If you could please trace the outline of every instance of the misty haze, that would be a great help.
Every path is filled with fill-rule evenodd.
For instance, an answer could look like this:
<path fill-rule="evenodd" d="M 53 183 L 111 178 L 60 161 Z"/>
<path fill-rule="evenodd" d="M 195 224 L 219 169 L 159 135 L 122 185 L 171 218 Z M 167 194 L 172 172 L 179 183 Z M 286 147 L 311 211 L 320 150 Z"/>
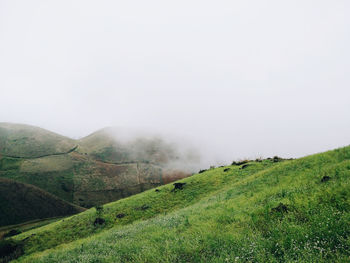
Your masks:
<path fill-rule="evenodd" d="M 0 0 L 0 262 L 319 262 L 348 262 L 350 258 L 350 145 L 350 2 L 344 0 L 298 1 L 257 0 L 239 1 L 159 1 L 107 1 L 46 1 Z"/>

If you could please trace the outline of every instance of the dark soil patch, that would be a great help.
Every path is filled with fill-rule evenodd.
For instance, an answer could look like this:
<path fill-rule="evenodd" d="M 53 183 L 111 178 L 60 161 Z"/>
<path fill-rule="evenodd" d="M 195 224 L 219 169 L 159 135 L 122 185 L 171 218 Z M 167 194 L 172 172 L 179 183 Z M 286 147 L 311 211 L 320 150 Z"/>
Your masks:
<path fill-rule="evenodd" d="M 329 181 L 331 178 L 329 176 L 326 176 L 322 177 L 321 181 L 322 183 L 325 182 Z"/>
<path fill-rule="evenodd" d="M 119 213 L 121 214 L 117 214 L 116 217 L 118 218 L 122 218 L 126 216 L 124 213 Z"/>
<path fill-rule="evenodd" d="M 171 191 L 174 192 L 176 190 L 183 190 L 183 187 L 187 184 L 185 183 L 174 183 L 173 186 L 174 184 L 174 189 Z"/>
<path fill-rule="evenodd" d="M 244 164 L 240 169 L 244 169 L 248 167 L 249 165 L 248 164 Z"/>
<path fill-rule="evenodd" d="M 275 155 L 272 159 L 273 162 L 279 162 L 285 160 L 283 158 L 276 156 Z"/>
<path fill-rule="evenodd" d="M 22 241 L 26 241 L 32 237 L 36 236 L 36 234 L 33 234 L 23 239 Z"/>
<path fill-rule="evenodd" d="M 232 170 L 229 168 L 227 168 L 222 171 L 226 172 Z"/>
<path fill-rule="evenodd" d="M 102 218 L 96 218 L 94 222 L 94 226 L 101 225 L 103 225 L 105 222 L 106 221 Z"/>
<path fill-rule="evenodd" d="M 151 207 L 149 205 L 145 204 L 140 207 L 135 208 L 135 210 L 139 210 L 143 211 L 148 209 Z"/>
<path fill-rule="evenodd" d="M 288 208 L 285 204 L 281 203 L 278 204 L 280 205 L 276 206 L 278 207 L 272 208 L 272 212 L 287 213 L 289 209 Z"/>

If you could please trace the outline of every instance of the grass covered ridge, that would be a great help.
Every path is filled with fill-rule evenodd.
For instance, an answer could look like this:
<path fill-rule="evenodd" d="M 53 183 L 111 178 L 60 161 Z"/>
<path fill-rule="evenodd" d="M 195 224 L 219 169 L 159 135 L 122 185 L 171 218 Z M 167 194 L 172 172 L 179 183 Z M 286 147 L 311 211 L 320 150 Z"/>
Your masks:
<path fill-rule="evenodd" d="M 84 211 L 84 209 L 82 208 L 67 202 L 34 186 L 18 182 L 4 178 L 0 178 L 0 226 L 5 225 L 22 223 L 23 222 L 32 220 L 69 215 Z"/>
<path fill-rule="evenodd" d="M 173 185 L 166 185 L 158 188 L 159 192 L 151 190 L 104 206 L 105 225 L 95 227 L 93 223 L 96 216 L 93 209 L 74 216 L 19 235 L 14 238 L 19 241 L 24 240 L 24 255 L 16 262 L 346 262 L 350 260 L 350 146 L 340 149 L 295 160 L 276 163 L 268 160 L 261 162 L 252 162 L 243 170 L 240 165 L 212 169 L 183 180 L 186 184 L 182 190 L 172 191 Z"/>
<path fill-rule="evenodd" d="M 75 141 L 66 137 L 57 134 L 40 128 L 22 124 L 6 123 L 0 123 L 0 155 L 11 157 L 28 158 L 35 158 L 49 155 L 65 153 L 73 149 L 76 145 Z"/>
<path fill-rule="evenodd" d="M 37 127 L 22 124 L 0 123 L 0 178 L 5 178 L 26 184 L 31 184 L 66 201 L 82 207 L 89 208 L 93 206 L 117 200 L 135 194 L 162 184 L 189 176 L 189 172 L 168 168 L 167 163 L 178 159 L 176 153 L 169 143 L 157 138 L 136 138 L 127 143 L 120 142 L 113 135 L 117 130 L 104 129 L 94 133 L 80 140 L 74 140 Z M 14 225 L 18 220 L 6 222 Z M 10 215 L 1 215 L 10 219 Z"/>

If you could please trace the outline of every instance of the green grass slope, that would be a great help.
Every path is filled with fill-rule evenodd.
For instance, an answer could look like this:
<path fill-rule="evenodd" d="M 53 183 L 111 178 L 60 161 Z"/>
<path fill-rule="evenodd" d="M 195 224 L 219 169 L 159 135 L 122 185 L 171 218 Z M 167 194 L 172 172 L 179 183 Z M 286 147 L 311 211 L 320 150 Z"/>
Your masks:
<path fill-rule="evenodd" d="M 0 240 L 1 240 L 9 236 L 13 236 L 23 232 L 29 231 L 29 230 L 37 228 L 59 220 L 63 218 L 63 215 L 58 217 L 40 219 L 36 219 L 22 223 L 12 225 L 8 225 L 0 227 Z"/>
<path fill-rule="evenodd" d="M 38 187 L 68 202 L 73 202 L 74 198 L 74 162 L 68 153 L 64 155 L 57 155 L 31 159 L 25 159 L 6 157 L 0 158 L 0 178 L 6 178 L 27 184 L 30 184 Z"/>
<path fill-rule="evenodd" d="M 68 152 L 74 148 L 76 144 L 74 140 L 68 138 L 40 128 L 22 124 L 4 123 L 0 123 L 0 155 L 12 157 L 35 158 L 55 154 L 59 154 Z"/>
<path fill-rule="evenodd" d="M 89 207 L 99 204 L 107 203 L 113 201 L 126 197 L 180 178 L 186 177 L 190 174 L 178 171 L 168 172 L 162 167 L 154 164 L 133 162 L 135 163 L 115 164 L 98 161 L 88 156 L 79 154 L 76 151 L 65 155 L 49 156 L 32 159 L 22 159 L 6 157 L 0 158 L 0 178 L 6 178 L 29 184 L 34 185 L 69 202 L 85 207 Z"/>
<path fill-rule="evenodd" d="M 190 174 L 184 171 L 168 170 L 165 165 L 170 157 L 174 158 L 172 149 L 164 142 L 157 139 L 137 139 L 126 145 L 117 142 L 106 129 L 100 131 L 80 140 L 73 140 L 36 127 L 18 124 L 0 123 L 0 178 L 6 178 L 20 182 L 34 185 L 66 201 L 84 207 L 88 207 L 117 200 L 174 180 L 186 177 Z M 168 155 L 168 159 L 163 158 Z"/>
<path fill-rule="evenodd" d="M 275 163 L 269 160 L 258 162 L 252 162 L 243 170 L 241 165 L 218 168 L 181 180 L 186 183 L 183 189 L 174 191 L 172 185 L 159 186 L 158 191 L 151 190 L 104 206 L 105 225 L 95 227 L 93 223 L 96 217 L 94 209 L 19 235 L 15 237 L 18 242 L 23 242 L 25 254 L 16 262 L 349 262 L 350 255 L 350 146 L 340 149 L 295 160 Z"/>
<path fill-rule="evenodd" d="M 38 219 L 54 217 L 70 215 L 84 211 L 84 209 L 64 201 L 34 186 L 21 183 L 11 180 L 3 178 L 0 178 L 0 226 L 12 224 L 16 224 L 35 219 Z"/>

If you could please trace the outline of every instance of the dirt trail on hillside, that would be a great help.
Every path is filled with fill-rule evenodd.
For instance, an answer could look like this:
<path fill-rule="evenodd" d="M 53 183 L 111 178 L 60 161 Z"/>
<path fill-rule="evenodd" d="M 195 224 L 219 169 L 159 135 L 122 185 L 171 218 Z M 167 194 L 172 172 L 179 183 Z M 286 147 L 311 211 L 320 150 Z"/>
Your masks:
<path fill-rule="evenodd" d="M 3 154 L 0 154 L 3 157 L 18 159 L 34 159 L 46 157 L 52 156 L 63 155 L 68 154 L 74 151 L 78 148 L 78 145 L 76 145 L 76 146 L 69 150 L 70 151 L 57 153 L 42 155 L 33 157 L 19 156 L 15 156 Z"/>

